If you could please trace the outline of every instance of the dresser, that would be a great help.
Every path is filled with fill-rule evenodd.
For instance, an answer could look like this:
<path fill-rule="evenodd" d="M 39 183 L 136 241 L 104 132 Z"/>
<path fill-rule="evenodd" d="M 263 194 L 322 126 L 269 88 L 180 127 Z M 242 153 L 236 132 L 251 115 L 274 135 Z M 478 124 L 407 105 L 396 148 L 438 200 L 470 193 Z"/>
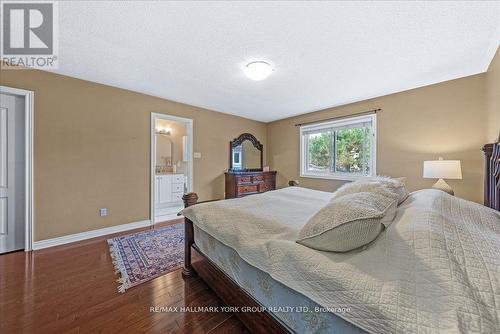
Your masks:
<path fill-rule="evenodd" d="M 275 190 L 276 186 L 276 171 L 263 172 L 261 171 L 244 171 L 240 172 L 236 171 L 229 171 L 225 173 L 225 199 L 243 197 L 248 195 L 262 193 L 271 190 Z"/>

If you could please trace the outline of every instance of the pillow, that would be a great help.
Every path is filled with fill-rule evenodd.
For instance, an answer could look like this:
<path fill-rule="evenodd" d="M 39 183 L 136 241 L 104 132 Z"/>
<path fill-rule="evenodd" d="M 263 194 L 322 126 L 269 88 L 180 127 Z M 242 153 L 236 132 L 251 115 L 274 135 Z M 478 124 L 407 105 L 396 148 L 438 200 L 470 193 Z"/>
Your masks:
<path fill-rule="evenodd" d="M 374 240 L 394 218 L 396 211 L 397 201 L 387 196 L 371 192 L 359 192 L 342 196 L 333 200 L 314 215 L 303 227 L 299 233 L 297 243 L 315 249 L 324 251 L 345 252 L 358 248 L 367 244 Z"/>
<path fill-rule="evenodd" d="M 406 178 L 394 178 L 383 176 L 378 176 L 374 177 L 370 177 L 362 178 L 353 182 L 347 183 L 342 186 L 334 192 L 333 199 L 349 194 L 361 192 L 372 192 L 381 194 L 392 198 L 397 199 L 398 204 L 400 204 L 408 197 L 409 193 L 405 185 Z"/>

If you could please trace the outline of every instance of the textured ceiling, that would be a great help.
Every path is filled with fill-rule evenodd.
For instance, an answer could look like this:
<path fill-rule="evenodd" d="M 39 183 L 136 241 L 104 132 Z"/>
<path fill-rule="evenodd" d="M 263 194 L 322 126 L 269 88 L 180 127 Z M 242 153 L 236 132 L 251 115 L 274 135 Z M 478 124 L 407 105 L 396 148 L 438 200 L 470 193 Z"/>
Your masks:
<path fill-rule="evenodd" d="M 56 72 L 80 78 L 266 122 L 320 109 L 348 103 L 486 71 L 500 40 L 500 2 L 401 2 L 197 2 L 67 1 L 59 3 L 60 67 Z M 247 62 L 261 59 L 272 63 L 276 70 L 267 80 L 256 82 L 245 77 L 241 69 Z"/>

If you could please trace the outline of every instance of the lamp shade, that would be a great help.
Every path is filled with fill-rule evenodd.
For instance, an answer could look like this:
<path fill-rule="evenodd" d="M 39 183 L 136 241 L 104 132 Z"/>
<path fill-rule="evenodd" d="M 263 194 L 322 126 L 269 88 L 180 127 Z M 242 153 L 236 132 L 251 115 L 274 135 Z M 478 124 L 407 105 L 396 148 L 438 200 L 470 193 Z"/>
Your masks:
<path fill-rule="evenodd" d="M 423 176 L 424 178 L 445 179 L 462 179 L 461 166 L 460 160 L 434 160 L 430 161 L 424 161 Z"/>

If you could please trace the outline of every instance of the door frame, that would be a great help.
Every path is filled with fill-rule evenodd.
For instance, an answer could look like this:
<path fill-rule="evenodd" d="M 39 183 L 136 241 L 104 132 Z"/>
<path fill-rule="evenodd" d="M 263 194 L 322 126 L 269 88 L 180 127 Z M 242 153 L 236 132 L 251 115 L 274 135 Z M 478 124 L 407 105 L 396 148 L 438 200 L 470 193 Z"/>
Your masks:
<path fill-rule="evenodd" d="M 156 173 L 155 169 L 156 157 L 156 120 L 161 119 L 185 123 L 187 132 L 188 144 L 187 142 L 188 150 L 189 162 L 187 184 L 187 192 L 193 192 L 193 166 L 194 162 L 193 155 L 193 119 L 155 112 L 151 112 L 151 123 L 150 127 L 151 137 L 151 157 L 150 166 L 151 164 L 150 173 L 150 217 L 151 225 L 156 224 L 155 217 L 155 205 L 154 201 L 155 185 L 155 177 Z"/>
<path fill-rule="evenodd" d="M 24 105 L 25 121 L 24 127 L 25 133 L 25 204 L 25 252 L 32 251 L 33 239 L 34 213 L 33 171 L 34 123 L 34 92 L 32 91 L 16 88 L 4 86 L 0 86 L 0 93 L 2 93 L 24 97 L 25 101 Z"/>

